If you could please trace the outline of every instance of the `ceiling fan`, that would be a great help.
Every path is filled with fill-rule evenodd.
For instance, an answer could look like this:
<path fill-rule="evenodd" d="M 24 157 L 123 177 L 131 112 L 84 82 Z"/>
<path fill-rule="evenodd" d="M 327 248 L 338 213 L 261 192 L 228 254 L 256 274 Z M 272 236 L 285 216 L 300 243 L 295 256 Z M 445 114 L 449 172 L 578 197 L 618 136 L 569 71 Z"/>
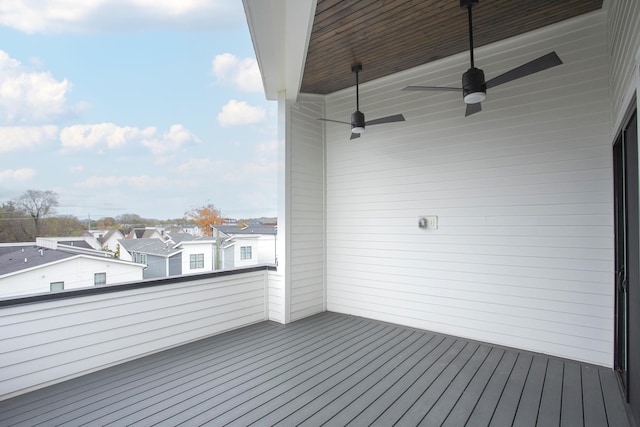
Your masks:
<path fill-rule="evenodd" d="M 401 114 L 393 115 L 367 121 L 365 121 L 364 113 L 361 112 L 359 108 L 359 72 L 362 71 L 362 65 L 358 63 L 352 66 L 351 69 L 356 75 L 356 110 L 351 117 L 351 123 L 328 119 L 320 118 L 319 120 L 344 124 L 351 125 L 351 139 L 359 138 L 364 131 L 366 126 L 405 121 L 405 117 Z"/>
<path fill-rule="evenodd" d="M 466 110 L 465 117 L 481 111 L 481 102 L 485 100 L 487 88 L 488 89 L 562 64 L 561 58 L 553 51 L 540 57 L 486 81 L 483 70 L 476 68 L 474 64 L 473 30 L 472 23 L 472 8 L 478 4 L 480 0 L 460 0 L 460 5 L 461 9 L 467 9 L 470 47 L 470 61 L 471 67 L 462 75 L 462 88 L 448 87 L 414 86 L 407 86 L 402 90 L 409 91 L 462 91 L 464 101 L 466 104 Z"/>

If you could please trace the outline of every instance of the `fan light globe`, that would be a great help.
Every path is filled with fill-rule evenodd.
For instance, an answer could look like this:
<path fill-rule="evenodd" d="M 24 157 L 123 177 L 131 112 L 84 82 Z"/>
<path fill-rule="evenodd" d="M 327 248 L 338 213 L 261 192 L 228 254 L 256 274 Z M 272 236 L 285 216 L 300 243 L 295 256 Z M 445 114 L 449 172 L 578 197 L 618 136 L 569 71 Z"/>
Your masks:
<path fill-rule="evenodd" d="M 472 104 L 479 103 L 485 100 L 486 96 L 486 92 L 474 92 L 467 94 L 464 98 L 464 102 L 467 104 Z"/>
<path fill-rule="evenodd" d="M 364 133 L 364 127 L 356 126 L 357 127 L 352 127 L 352 133 L 356 133 L 359 134 Z"/>

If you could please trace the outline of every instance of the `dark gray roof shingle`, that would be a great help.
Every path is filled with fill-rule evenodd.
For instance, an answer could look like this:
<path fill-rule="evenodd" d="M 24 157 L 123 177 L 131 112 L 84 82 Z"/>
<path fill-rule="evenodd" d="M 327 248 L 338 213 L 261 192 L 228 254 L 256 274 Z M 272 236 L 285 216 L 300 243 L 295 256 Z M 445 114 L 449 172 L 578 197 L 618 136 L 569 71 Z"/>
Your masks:
<path fill-rule="evenodd" d="M 32 246 L 21 248 L 16 251 L 0 255 L 0 276 L 30 268 L 51 263 L 57 261 L 78 256 L 78 254 L 57 250 L 43 248 L 33 245 Z"/>

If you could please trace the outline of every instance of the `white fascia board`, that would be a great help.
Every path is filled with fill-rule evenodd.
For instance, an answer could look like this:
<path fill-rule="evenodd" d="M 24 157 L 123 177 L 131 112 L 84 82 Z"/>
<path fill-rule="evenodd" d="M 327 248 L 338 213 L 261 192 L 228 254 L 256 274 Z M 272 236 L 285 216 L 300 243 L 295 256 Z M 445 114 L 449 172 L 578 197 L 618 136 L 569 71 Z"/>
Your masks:
<path fill-rule="evenodd" d="M 244 7 L 248 25 L 261 74 L 267 100 L 278 100 L 278 93 L 284 92 L 287 100 L 295 100 L 299 94 L 316 7 L 317 0 L 243 0 Z"/>

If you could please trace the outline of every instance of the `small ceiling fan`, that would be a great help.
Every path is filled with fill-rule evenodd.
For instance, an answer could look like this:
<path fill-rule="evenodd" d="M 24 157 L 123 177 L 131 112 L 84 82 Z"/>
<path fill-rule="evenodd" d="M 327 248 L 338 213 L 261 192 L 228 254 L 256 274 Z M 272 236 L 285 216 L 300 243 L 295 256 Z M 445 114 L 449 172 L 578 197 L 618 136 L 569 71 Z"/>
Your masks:
<path fill-rule="evenodd" d="M 476 68 L 474 64 L 473 30 L 472 23 L 472 8 L 478 4 L 480 0 L 460 0 L 460 5 L 461 9 L 467 9 L 470 47 L 470 68 L 462 75 L 462 88 L 448 87 L 414 86 L 408 86 L 403 89 L 405 91 L 462 91 L 464 101 L 466 104 L 466 110 L 465 117 L 481 111 L 481 102 L 485 100 L 487 88 L 488 89 L 562 64 L 561 58 L 553 51 L 540 57 L 486 81 L 483 70 Z"/>
<path fill-rule="evenodd" d="M 359 108 L 359 72 L 362 71 L 362 65 L 358 63 L 352 66 L 351 69 L 356 75 L 356 110 L 351 117 L 351 123 L 323 118 L 317 119 L 319 120 L 344 124 L 351 125 L 351 131 L 352 131 L 350 139 L 359 138 L 364 131 L 366 126 L 405 121 L 403 114 L 398 114 L 381 118 L 365 121 L 364 113 L 361 112 Z"/>

